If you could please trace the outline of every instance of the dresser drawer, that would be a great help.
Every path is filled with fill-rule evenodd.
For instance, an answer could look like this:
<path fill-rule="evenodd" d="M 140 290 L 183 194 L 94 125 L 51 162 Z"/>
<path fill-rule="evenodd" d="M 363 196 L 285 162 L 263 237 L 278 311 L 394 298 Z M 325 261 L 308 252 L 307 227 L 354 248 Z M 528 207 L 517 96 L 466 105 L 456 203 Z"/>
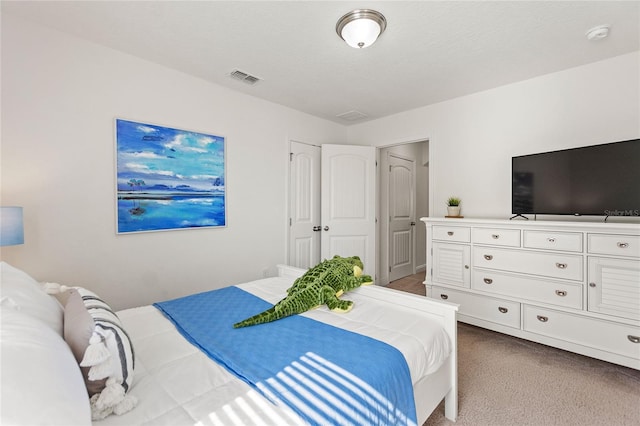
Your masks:
<path fill-rule="evenodd" d="M 577 255 L 556 253 L 549 253 L 521 250 L 513 250 L 488 247 L 475 247 L 473 253 L 473 267 L 487 268 L 491 269 L 514 272 L 581 281 L 583 278 L 583 259 L 581 255 Z"/>
<path fill-rule="evenodd" d="M 433 234 L 432 238 L 435 240 L 449 241 L 454 242 L 470 242 L 470 227 L 443 226 L 433 226 Z"/>
<path fill-rule="evenodd" d="M 588 234 L 588 253 L 632 257 L 640 257 L 640 236 L 634 235 L 622 235 L 600 234 Z"/>
<path fill-rule="evenodd" d="M 431 298 L 446 300 L 453 303 L 459 304 L 459 313 L 468 316 L 487 321 L 519 329 L 520 327 L 520 303 L 493 298 L 434 286 L 432 290 Z"/>
<path fill-rule="evenodd" d="M 501 273 L 486 270 L 474 269 L 471 287 L 474 289 L 499 295 L 507 296 L 550 304 L 568 308 L 582 309 L 583 289 L 583 285 L 563 282 L 556 282 L 545 279 L 538 279 Z"/>
<path fill-rule="evenodd" d="M 570 313 L 528 305 L 523 305 L 523 329 L 530 332 L 621 355 L 636 359 L 640 358 L 640 327 L 623 324 L 587 317 L 583 317 Z"/>
<path fill-rule="evenodd" d="M 529 248 L 553 250 L 578 252 L 582 252 L 583 248 L 583 233 L 577 233 L 544 231 L 523 230 L 523 247 Z"/>
<path fill-rule="evenodd" d="M 472 230 L 473 242 L 475 244 L 484 244 L 515 247 L 520 247 L 520 230 L 518 229 L 483 228 L 475 228 Z"/>

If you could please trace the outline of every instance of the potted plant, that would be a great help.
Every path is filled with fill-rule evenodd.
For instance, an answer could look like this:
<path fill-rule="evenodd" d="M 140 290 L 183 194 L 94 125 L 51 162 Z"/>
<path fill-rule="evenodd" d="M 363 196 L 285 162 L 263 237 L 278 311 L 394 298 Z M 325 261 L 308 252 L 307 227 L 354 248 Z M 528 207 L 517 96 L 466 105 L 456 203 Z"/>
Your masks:
<path fill-rule="evenodd" d="M 456 217 L 460 216 L 461 206 L 460 208 L 461 200 L 461 199 L 457 197 L 449 197 L 447 201 L 447 208 L 448 216 L 455 217 Z"/>

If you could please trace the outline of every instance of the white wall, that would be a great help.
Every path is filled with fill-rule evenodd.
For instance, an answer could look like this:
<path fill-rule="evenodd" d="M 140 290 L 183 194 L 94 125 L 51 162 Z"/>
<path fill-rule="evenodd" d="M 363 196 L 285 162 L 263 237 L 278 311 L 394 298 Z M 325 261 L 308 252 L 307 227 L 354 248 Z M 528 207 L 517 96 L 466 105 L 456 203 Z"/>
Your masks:
<path fill-rule="evenodd" d="M 509 218 L 511 211 L 511 156 L 639 138 L 640 134 L 640 51 L 604 61 L 583 66 L 409 111 L 386 118 L 349 127 L 349 142 L 355 144 L 381 146 L 405 140 L 430 139 L 430 216 L 441 216 L 446 214 L 445 200 L 450 196 L 462 197 L 462 214 L 466 217 Z"/>
<path fill-rule="evenodd" d="M 118 309 L 129 307 L 262 277 L 265 270 L 275 275 L 274 265 L 285 262 L 286 238 L 286 185 L 288 141 L 294 139 L 314 143 L 345 143 L 345 127 L 217 86 L 170 69 L 20 20 L 5 13 L 2 17 L 2 194 L 1 205 L 23 205 L 25 218 L 25 245 L 2 248 L 1 259 L 32 274 L 37 279 L 90 287 Z M 171 231 L 116 236 L 114 117 L 226 136 L 228 205 L 226 228 Z"/>
<path fill-rule="evenodd" d="M 347 128 L 296 111 L 234 92 L 220 86 L 17 19 L 5 13 L 2 18 L 1 204 L 25 207 L 25 245 L 2 248 L 0 258 L 27 271 L 38 279 L 88 286 L 111 302 L 118 309 L 218 287 L 262 276 L 265 269 L 274 274 L 273 265 L 285 261 L 286 239 L 286 184 L 288 141 L 293 139 L 313 143 L 348 143 L 381 146 L 429 139 L 430 216 L 444 216 L 444 201 L 450 194 L 462 197 L 464 216 L 508 217 L 510 213 L 510 157 L 515 155 L 640 137 L 640 53 L 631 54 L 448 101 Z M 116 236 L 113 119 L 119 117 L 226 136 L 227 140 L 228 227 Z"/>

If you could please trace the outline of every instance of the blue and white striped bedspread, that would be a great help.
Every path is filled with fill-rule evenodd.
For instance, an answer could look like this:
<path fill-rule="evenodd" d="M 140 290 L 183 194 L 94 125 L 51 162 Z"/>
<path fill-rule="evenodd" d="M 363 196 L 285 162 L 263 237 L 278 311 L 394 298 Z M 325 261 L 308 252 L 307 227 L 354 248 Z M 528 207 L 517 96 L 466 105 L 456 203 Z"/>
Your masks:
<path fill-rule="evenodd" d="M 172 321 L 185 338 L 223 366 L 277 404 L 286 404 L 310 424 L 379 425 L 415 425 L 417 420 L 411 379 L 408 366 L 401 352 L 386 343 L 297 315 L 270 323 L 238 329 L 233 329 L 232 324 L 269 308 L 271 304 L 237 287 L 228 287 L 221 289 L 154 304 Z"/>

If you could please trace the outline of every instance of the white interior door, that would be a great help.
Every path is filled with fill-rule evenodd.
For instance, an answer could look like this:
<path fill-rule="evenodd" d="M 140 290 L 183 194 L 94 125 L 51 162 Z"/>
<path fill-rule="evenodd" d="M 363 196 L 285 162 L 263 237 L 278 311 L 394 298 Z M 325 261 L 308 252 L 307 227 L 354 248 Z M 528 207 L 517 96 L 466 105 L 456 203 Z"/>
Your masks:
<path fill-rule="evenodd" d="M 290 147 L 290 183 L 289 194 L 290 206 L 289 257 L 288 264 L 300 268 L 307 269 L 320 262 L 320 245 L 321 241 L 320 232 L 320 147 L 292 141 Z"/>
<path fill-rule="evenodd" d="M 359 256 L 364 264 L 364 272 L 375 278 L 376 266 L 375 240 L 376 224 L 376 147 L 361 146 L 322 145 L 321 156 L 321 212 L 322 221 L 321 244 L 321 259 L 330 258 L 335 255 L 346 256 Z"/>
<path fill-rule="evenodd" d="M 415 240 L 414 236 L 416 220 L 415 215 L 415 162 L 389 153 L 389 177 L 388 181 L 389 219 L 389 282 L 414 273 L 415 269 Z"/>

